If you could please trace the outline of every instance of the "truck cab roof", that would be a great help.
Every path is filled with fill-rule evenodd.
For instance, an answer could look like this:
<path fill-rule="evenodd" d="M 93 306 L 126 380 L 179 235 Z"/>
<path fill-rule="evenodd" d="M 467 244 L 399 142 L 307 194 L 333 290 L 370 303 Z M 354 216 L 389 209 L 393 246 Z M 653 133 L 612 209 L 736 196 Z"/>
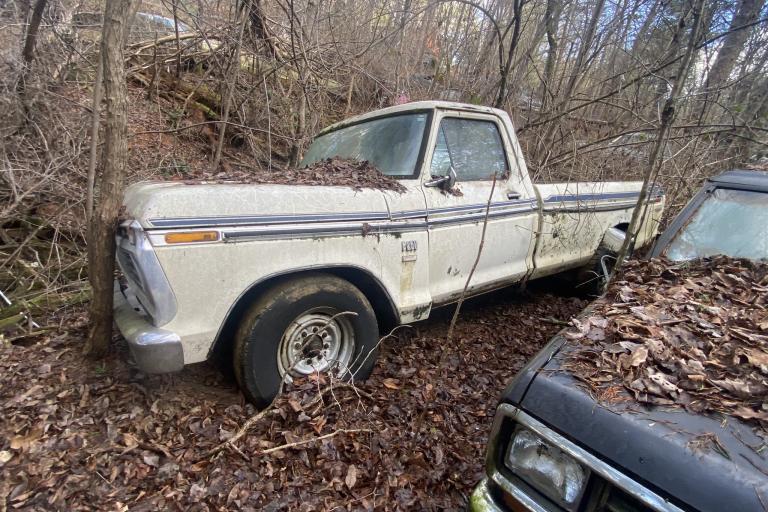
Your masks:
<path fill-rule="evenodd" d="M 456 110 L 470 112 L 490 114 L 502 117 L 507 115 L 505 111 L 490 107 L 471 104 L 445 101 L 417 101 L 384 108 L 348 118 L 344 120 L 331 125 L 322 130 L 318 135 L 333 131 L 345 126 L 352 125 L 368 120 L 386 116 L 437 109 Z"/>

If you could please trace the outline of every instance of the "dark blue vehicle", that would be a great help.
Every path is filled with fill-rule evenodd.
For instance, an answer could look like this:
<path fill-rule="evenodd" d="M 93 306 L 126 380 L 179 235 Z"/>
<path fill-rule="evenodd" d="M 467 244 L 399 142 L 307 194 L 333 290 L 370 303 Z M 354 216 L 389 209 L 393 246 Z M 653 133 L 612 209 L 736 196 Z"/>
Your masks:
<path fill-rule="evenodd" d="M 628 405 L 602 406 L 561 367 L 567 349 L 565 336 L 561 332 L 514 378 L 501 397 L 487 448 L 486 477 L 476 488 L 469 502 L 470 511 L 598 512 L 673 511 L 741 512 L 768 510 L 768 441 L 736 418 L 717 418 L 676 410 Z M 768 261 L 768 172 L 735 170 L 710 179 L 657 240 L 649 255 L 653 257 L 663 256 L 673 260 L 687 260 L 719 254 Z M 728 457 L 714 451 L 695 450 L 689 442 L 694 437 L 714 433 Z"/>

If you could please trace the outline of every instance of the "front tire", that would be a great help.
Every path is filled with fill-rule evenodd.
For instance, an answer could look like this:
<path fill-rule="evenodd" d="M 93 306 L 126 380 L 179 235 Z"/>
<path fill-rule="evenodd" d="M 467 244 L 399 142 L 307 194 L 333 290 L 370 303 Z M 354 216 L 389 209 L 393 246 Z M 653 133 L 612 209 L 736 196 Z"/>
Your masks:
<path fill-rule="evenodd" d="M 258 407 L 263 408 L 270 404 L 281 388 L 281 382 L 318 372 L 330 373 L 337 378 L 363 380 L 372 372 L 378 353 L 378 327 L 375 314 L 367 298 L 351 283 L 335 276 L 324 274 L 312 274 L 278 284 L 261 296 L 247 311 L 238 329 L 235 340 L 234 365 L 236 378 L 245 396 Z"/>

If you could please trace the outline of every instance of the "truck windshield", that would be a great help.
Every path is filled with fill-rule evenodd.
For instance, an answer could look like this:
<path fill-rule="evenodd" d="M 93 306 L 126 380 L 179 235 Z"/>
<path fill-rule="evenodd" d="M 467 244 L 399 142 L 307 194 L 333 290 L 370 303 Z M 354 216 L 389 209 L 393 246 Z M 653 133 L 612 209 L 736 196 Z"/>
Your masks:
<path fill-rule="evenodd" d="M 384 174 L 395 177 L 404 177 L 414 175 L 419 153 L 426 128 L 427 113 L 415 113 L 386 117 L 364 122 L 341 128 L 317 137 L 310 146 L 302 162 L 302 166 L 310 165 L 324 159 L 336 157 L 361 161 L 367 160 Z"/>
<path fill-rule="evenodd" d="M 667 257 L 672 260 L 679 261 L 722 254 L 727 256 L 754 259 L 768 259 L 768 194 L 760 192 L 719 188 L 707 197 L 683 228 L 675 236 L 666 250 Z"/>

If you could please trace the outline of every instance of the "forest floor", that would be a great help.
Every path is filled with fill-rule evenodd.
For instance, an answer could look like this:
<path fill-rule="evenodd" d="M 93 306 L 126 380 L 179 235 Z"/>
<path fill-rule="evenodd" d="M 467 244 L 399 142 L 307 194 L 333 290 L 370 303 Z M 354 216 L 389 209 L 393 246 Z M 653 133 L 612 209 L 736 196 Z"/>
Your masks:
<path fill-rule="evenodd" d="M 452 308 L 437 309 L 428 321 L 399 329 L 383 346 L 373 377 L 353 386 L 318 378 L 296 383 L 231 446 L 222 447 L 256 412 L 228 378 L 209 364 L 192 365 L 177 375 L 144 376 L 130 366 L 124 341 L 116 334 L 112 352 L 104 361 L 85 361 L 80 353 L 87 326 L 85 312 L 75 309 L 48 321 L 60 325 L 55 331 L 0 348 L 0 426 L 5 438 L 0 446 L 0 504 L 3 510 L 178 510 L 462 510 L 472 489 L 483 474 L 485 445 L 499 395 L 509 380 L 586 302 L 566 294 L 553 294 L 550 285 L 539 285 L 522 294 L 508 289 L 466 302 L 451 345 L 445 339 Z"/>

